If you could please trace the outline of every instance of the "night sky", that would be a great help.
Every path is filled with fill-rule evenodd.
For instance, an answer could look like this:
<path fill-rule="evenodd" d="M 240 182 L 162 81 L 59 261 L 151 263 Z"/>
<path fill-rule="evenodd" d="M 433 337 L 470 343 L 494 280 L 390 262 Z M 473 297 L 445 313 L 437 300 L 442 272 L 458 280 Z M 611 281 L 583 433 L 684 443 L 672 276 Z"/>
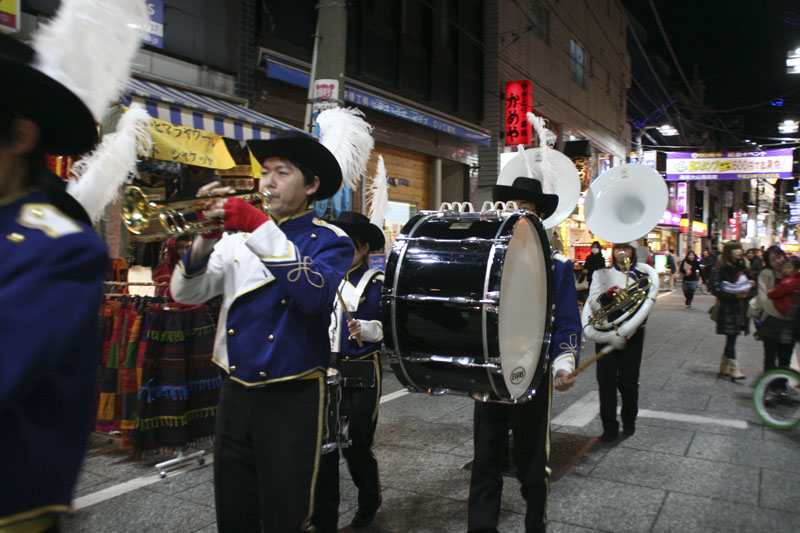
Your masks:
<path fill-rule="evenodd" d="M 621 0 L 623 4 L 647 31 L 646 47 L 649 54 L 658 54 L 670 68 L 673 89 L 690 94 L 678 72 L 652 11 L 654 5 L 683 72 L 690 82 L 695 76 L 695 69 L 705 85 L 703 104 L 706 110 L 730 110 L 720 115 L 734 125 L 737 114 L 743 119 L 741 130 L 742 137 L 778 137 L 777 123 L 786 118 L 800 119 L 800 75 L 787 75 L 785 63 L 787 51 L 800 46 L 800 0 L 730 0 L 724 1 L 698 0 Z M 702 112 L 688 102 L 683 102 L 682 113 Z M 783 107 L 774 107 L 769 102 L 783 97 Z M 743 107 L 750 109 L 731 110 Z"/>

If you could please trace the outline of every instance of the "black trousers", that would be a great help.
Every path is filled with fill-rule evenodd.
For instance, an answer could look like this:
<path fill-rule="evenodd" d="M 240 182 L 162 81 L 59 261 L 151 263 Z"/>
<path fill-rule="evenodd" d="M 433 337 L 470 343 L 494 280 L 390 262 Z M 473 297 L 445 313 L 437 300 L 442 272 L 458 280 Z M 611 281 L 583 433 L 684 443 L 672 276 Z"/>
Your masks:
<path fill-rule="evenodd" d="M 521 493 L 526 502 L 525 529 L 527 533 L 546 531 L 546 508 L 549 491 L 549 479 L 550 471 L 547 465 L 550 448 L 550 416 L 552 393 L 551 373 L 549 366 L 538 394 L 528 402 L 516 405 L 476 402 L 474 409 L 474 459 L 471 475 L 468 508 L 468 532 L 497 532 L 503 482 L 502 474 L 506 455 L 509 427 L 513 433 L 513 461 L 517 468 L 516 475 L 521 484 Z"/>
<path fill-rule="evenodd" d="M 257 388 L 246 388 L 226 378 L 222 388 L 215 429 L 214 474 L 215 499 L 218 531 L 235 533 L 256 531 L 285 532 L 307 531 L 311 529 L 312 500 L 320 456 L 321 418 L 324 384 L 323 378 L 281 382 Z"/>
<path fill-rule="evenodd" d="M 644 338 L 644 327 L 640 327 L 630 339 L 622 350 L 616 350 L 599 359 L 596 366 L 596 373 L 599 391 L 600 415 L 604 430 L 609 428 L 614 429 L 618 428 L 616 412 L 617 400 L 617 390 L 619 390 L 622 400 L 621 416 L 624 424 L 634 423 L 638 413 L 639 380 Z M 606 346 L 599 343 L 596 347 L 597 353 Z"/>
<path fill-rule="evenodd" d="M 378 409 L 381 392 L 382 374 L 377 354 L 372 357 L 375 363 L 376 372 L 375 387 L 369 388 L 343 388 L 339 414 L 349 420 L 350 446 L 342 448 L 342 454 L 345 458 L 352 479 L 358 490 L 358 508 L 365 513 L 375 513 L 381 504 L 381 491 L 377 460 L 371 450 L 377 425 Z M 338 524 L 339 490 L 339 450 L 323 455 L 315 499 L 314 524 L 322 533 L 335 532 Z"/>

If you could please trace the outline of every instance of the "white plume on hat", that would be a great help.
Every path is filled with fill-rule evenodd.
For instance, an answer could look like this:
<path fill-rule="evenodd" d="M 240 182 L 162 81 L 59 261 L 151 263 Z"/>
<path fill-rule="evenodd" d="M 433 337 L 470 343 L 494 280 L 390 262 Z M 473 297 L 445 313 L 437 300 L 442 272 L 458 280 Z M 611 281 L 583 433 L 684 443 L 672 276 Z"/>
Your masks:
<path fill-rule="evenodd" d="M 148 20 L 145 2 L 141 0 L 62 0 L 56 16 L 36 32 L 33 41 L 33 47 L 36 51 L 35 68 L 64 85 L 83 101 L 98 123 L 109 107 L 122 92 L 129 77 L 130 65 L 140 45 L 142 32 Z"/>
<path fill-rule="evenodd" d="M 526 116 L 536 133 L 539 140 L 539 146 L 543 148 L 547 148 L 556 141 L 556 135 L 546 127 L 545 118 L 537 116 L 533 112 L 528 112 Z M 555 190 L 552 165 L 548 159 L 548 150 L 544 149 L 541 153 L 542 161 L 541 160 L 542 172 L 542 189 L 545 194 L 553 194 Z"/>
<path fill-rule="evenodd" d="M 369 205 L 369 214 L 370 222 L 383 229 L 385 216 L 388 209 L 388 193 L 387 174 L 384 160 L 382 155 L 378 155 L 376 172 L 368 189 L 367 194 Z"/>
<path fill-rule="evenodd" d="M 137 153 L 149 153 L 152 146 L 152 141 L 149 130 L 150 117 L 141 104 L 134 104 L 121 116 L 115 132 L 104 135 L 102 141 L 94 151 L 73 165 L 72 176 L 67 185 L 67 190 L 84 208 L 94 223 L 101 218 L 106 206 L 118 198 L 120 189 L 136 171 Z"/>
<path fill-rule="evenodd" d="M 363 112 L 355 108 L 332 108 L 321 112 L 316 119 L 320 129 L 320 141 L 334 156 L 338 162 L 342 172 L 344 184 L 351 189 L 356 189 L 363 175 L 366 171 L 367 164 L 374 145 L 374 140 L 371 135 L 373 127 L 365 121 Z"/>

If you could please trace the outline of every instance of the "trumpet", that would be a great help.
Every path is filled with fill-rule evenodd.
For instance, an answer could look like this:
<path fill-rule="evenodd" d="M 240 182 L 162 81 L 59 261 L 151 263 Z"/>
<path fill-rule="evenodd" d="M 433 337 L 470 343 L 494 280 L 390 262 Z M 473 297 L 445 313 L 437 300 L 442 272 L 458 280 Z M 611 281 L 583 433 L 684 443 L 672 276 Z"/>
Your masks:
<path fill-rule="evenodd" d="M 149 199 L 140 188 L 132 185 L 125 188 L 122 195 L 122 219 L 125 226 L 135 239 L 142 242 L 150 242 L 163 240 L 168 237 L 189 233 L 205 232 L 225 228 L 220 220 L 199 218 L 196 213 L 206 208 L 215 200 L 229 198 L 240 198 L 259 207 L 263 212 L 268 213 L 268 200 L 276 195 L 256 191 L 252 192 L 226 196 L 213 196 L 180 201 L 159 203 Z"/>

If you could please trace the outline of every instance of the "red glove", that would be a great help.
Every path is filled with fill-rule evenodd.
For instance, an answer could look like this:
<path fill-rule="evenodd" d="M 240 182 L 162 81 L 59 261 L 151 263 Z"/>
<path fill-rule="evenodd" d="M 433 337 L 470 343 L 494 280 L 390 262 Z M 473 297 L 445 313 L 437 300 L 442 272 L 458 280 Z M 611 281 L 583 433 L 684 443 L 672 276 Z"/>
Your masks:
<path fill-rule="evenodd" d="M 220 239 L 223 233 L 222 229 L 216 229 L 203 233 L 199 234 L 206 239 Z M 195 211 L 198 221 L 206 220 L 204 216 L 202 211 Z"/>
<path fill-rule="evenodd" d="M 606 290 L 605 296 L 610 299 L 613 299 L 615 295 L 615 293 L 618 289 L 618 287 L 616 286 L 614 286 L 607 291 Z"/>
<path fill-rule="evenodd" d="M 225 218 L 225 229 L 230 230 L 246 232 L 252 232 L 269 220 L 268 216 L 242 199 L 240 198 L 229 198 L 224 202 Z"/>

